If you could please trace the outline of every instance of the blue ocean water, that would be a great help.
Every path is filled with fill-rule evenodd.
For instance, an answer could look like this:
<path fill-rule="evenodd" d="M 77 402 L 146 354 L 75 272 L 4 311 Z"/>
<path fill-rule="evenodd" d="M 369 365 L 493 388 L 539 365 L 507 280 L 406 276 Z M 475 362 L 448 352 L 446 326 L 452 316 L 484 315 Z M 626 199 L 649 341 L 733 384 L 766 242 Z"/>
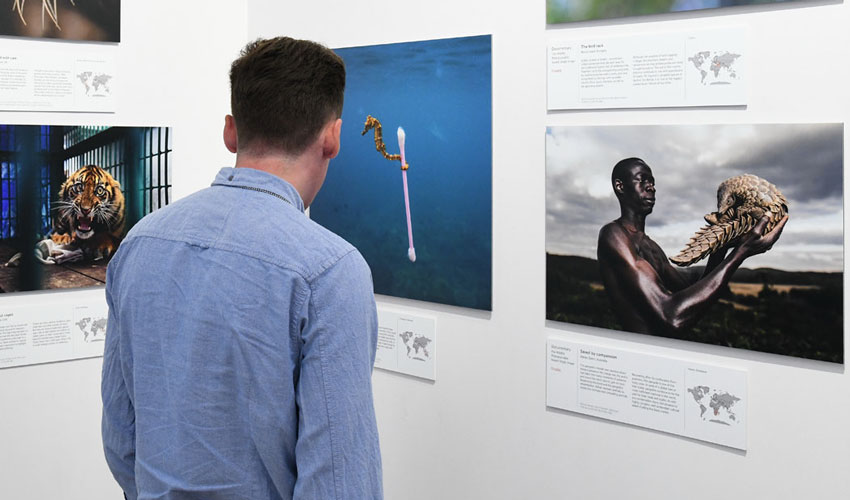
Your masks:
<path fill-rule="evenodd" d="M 340 155 L 331 162 L 326 181 L 310 209 L 311 217 L 358 248 L 371 267 L 376 293 L 486 310 L 491 308 L 492 221 L 491 36 L 480 36 L 340 49 L 335 50 L 346 62 L 347 76 Z M 398 154 L 397 127 L 403 127 L 406 134 L 406 159 L 409 164 L 408 179 L 416 263 L 407 259 L 408 240 L 400 162 L 386 160 L 375 148 L 373 131 L 361 136 L 367 115 L 380 119 L 388 154 Z"/>

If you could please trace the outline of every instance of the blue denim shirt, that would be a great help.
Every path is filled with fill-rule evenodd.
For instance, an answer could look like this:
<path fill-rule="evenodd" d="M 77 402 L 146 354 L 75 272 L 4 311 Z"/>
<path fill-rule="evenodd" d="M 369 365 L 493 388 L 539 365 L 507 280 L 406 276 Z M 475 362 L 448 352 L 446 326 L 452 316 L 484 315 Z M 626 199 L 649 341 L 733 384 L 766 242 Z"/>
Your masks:
<path fill-rule="evenodd" d="M 354 247 L 307 218 L 298 192 L 284 180 L 258 170 L 226 168 L 220 171 L 212 186 L 157 211 L 141 220 L 128 234 L 108 267 L 106 291 L 109 313 L 102 379 L 103 416 L 102 434 L 108 466 L 129 499 L 382 499 L 381 464 L 371 387 L 377 333 L 375 304 L 369 267 Z"/>

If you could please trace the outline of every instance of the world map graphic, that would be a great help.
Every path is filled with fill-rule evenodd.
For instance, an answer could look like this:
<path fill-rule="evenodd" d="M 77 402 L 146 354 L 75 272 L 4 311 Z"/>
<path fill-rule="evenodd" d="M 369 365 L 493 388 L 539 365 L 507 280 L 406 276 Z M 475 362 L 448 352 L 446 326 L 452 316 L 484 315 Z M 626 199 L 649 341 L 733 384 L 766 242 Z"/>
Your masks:
<path fill-rule="evenodd" d="M 701 80 L 699 81 L 704 85 L 729 85 L 740 79 L 735 64 L 742 55 L 726 51 L 699 51 L 692 56 L 688 57 L 688 61 L 692 63 L 694 69 L 700 73 Z"/>
<path fill-rule="evenodd" d="M 86 96 L 105 96 L 111 94 L 110 81 L 113 77 L 109 74 L 86 71 L 76 75 L 85 89 Z"/>
<path fill-rule="evenodd" d="M 107 322 L 107 318 L 103 317 L 99 318 L 83 317 L 74 324 L 83 336 L 85 342 L 103 341 L 105 338 Z"/>
<path fill-rule="evenodd" d="M 699 406 L 701 419 L 708 422 L 728 426 L 740 422 L 735 412 L 735 406 L 742 399 L 726 391 L 713 389 L 707 386 L 701 385 L 686 389 L 692 396 L 695 403 Z"/>
<path fill-rule="evenodd" d="M 416 335 L 410 331 L 405 331 L 399 334 L 407 350 L 407 354 L 408 358 L 416 359 L 422 361 L 427 361 L 431 356 L 428 350 L 428 345 L 433 340 L 424 335 Z"/>

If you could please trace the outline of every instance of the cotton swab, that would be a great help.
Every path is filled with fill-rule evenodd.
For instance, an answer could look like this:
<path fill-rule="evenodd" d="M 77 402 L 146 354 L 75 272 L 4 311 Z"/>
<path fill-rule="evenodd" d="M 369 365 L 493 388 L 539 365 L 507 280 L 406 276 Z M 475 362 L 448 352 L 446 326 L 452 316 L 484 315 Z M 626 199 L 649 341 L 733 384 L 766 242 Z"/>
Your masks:
<path fill-rule="evenodd" d="M 406 162 L 404 149 L 405 141 L 405 134 L 402 127 L 398 127 L 398 138 L 400 154 L 389 154 L 386 150 L 386 146 L 383 140 L 381 123 L 378 119 L 370 115 L 368 115 L 364 124 L 364 128 L 360 135 L 365 135 L 369 130 L 374 130 L 374 140 L 376 149 L 385 159 L 393 161 L 400 160 L 403 180 L 406 214 L 409 242 L 408 257 L 411 262 L 415 262 L 416 258 L 415 249 L 413 244 L 412 227 L 407 179 L 406 173 L 410 165 Z"/>
<path fill-rule="evenodd" d="M 408 258 L 411 262 L 415 262 L 416 257 L 413 239 L 411 216 L 408 190 L 407 173 L 408 165 L 405 159 L 405 133 L 402 127 L 398 127 L 398 140 L 401 158 L 404 193 L 408 234 L 409 240 Z"/>

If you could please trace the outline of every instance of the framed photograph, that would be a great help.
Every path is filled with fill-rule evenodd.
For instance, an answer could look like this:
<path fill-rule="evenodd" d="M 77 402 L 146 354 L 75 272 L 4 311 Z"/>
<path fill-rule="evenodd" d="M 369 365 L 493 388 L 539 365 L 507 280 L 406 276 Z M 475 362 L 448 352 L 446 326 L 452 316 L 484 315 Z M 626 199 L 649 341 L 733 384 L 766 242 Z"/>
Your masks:
<path fill-rule="evenodd" d="M 120 0 L 5 0 L 5 14 L 0 17 L 0 36 L 9 36 L 107 42 L 120 42 Z"/>
<path fill-rule="evenodd" d="M 492 129 L 491 36 L 480 36 L 335 49 L 346 63 L 347 78 L 339 156 L 331 162 L 325 183 L 310 209 L 310 217 L 356 246 L 370 265 L 376 293 L 470 308 L 491 309 L 492 214 Z"/>
<path fill-rule="evenodd" d="M 126 233 L 141 217 L 171 202 L 171 129 L 166 127 L 148 127 L 0 125 L 0 292 L 5 292 L 97 286 L 105 283 L 106 266 Z"/>
<path fill-rule="evenodd" d="M 601 19 L 616 18 L 685 11 L 689 11 L 730 7 L 747 5 L 770 4 L 801 0 L 546 0 L 547 14 L 547 24 L 554 24 Z"/>
<path fill-rule="evenodd" d="M 843 363 L 843 124 L 694 125 L 549 127 L 546 136 L 546 317 L 550 320 L 647 334 L 839 363 Z M 705 280 L 718 279 L 743 242 L 751 251 L 714 293 Z M 768 235 L 780 225 L 778 240 L 770 241 Z M 765 223 L 758 239 L 754 226 Z"/>

